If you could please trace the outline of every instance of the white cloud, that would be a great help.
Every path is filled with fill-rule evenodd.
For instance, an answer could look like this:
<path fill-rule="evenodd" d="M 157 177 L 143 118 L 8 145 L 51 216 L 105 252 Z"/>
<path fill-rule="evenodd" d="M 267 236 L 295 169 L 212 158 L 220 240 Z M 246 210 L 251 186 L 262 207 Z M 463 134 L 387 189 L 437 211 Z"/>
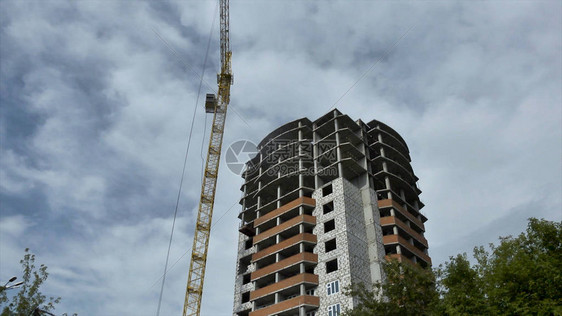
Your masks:
<path fill-rule="evenodd" d="M 290 120 L 306 116 L 313 120 L 325 113 L 371 66 L 376 65 L 336 106 L 355 119 L 379 119 L 396 129 L 407 141 L 423 193 L 430 251 L 435 264 L 458 252 L 523 229 L 526 215 L 560 220 L 562 135 L 561 15 L 559 3 L 435 3 L 420 5 L 413 3 L 276 1 L 265 3 L 231 1 L 231 13 L 234 83 L 223 148 L 242 138 L 258 142 L 273 129 Z M 96 315 L 155 315 L 160 283 L 153 285 L 162 272 L 186 144 L 199 79 L 189 67 L 200 73 L 215 6 L 215 2 L 158 2 L 96 1 L 71 3 L 52 1 L 42 3 L 6 1 L 2 2 L 2 86 L 11 89 L 2 96 L 0 180 L 2 237 L 0 243 L 2 266 L 16 272 L 23 248 L 30 246 L 51 273 L 45 290 L 64 299 L 58 310 Z M 231 314 L 239 206 L 228 209 L 240 198 L 241 177 L 230 172 L 222 161 L 203 303 L 203 315 L 226 315 Z M 165 290 L 161 315 L 178 314 L 182 308 L 194 220 L 200 189 L 200 148 L 206 119 L 201 105 L 209 82 L 214 87 L 218 56 L 218 26 L 215 27 L 203 89 L 196 118 L 170 263 L 187 254 L 171 269 Z M 388 55 L 383 55 L 412 26 L 410 31 Z M 153 29 L 177 52 L 178 57 L 158 38 Z"/>
<path fill-rule="evenodd" d="M 6 237 L 15 238 L 20 238 L 28 227 L 30 227 L 32 224 L 28 221 L 21 215 L 16 215 L 0 218 L 0 230 L 2 231 L 2 235 L 9 235 Z"/>

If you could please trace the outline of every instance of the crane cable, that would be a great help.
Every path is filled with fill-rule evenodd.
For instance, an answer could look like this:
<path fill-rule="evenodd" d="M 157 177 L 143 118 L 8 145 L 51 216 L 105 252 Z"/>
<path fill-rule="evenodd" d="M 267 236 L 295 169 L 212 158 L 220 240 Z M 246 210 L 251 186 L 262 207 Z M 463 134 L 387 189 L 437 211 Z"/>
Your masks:
<path fill-rule="evenodd" d="M 405 33 L 403 33 L 401 37 L 397 40 L 394 43 L 390 48 L 386 50 L 376 62 L 370 66 L 370 68 L 365 71 L 343 94 L 329 109 L 329 111 L 335 108 L 338 103 L 361 81 L 381 62 L 383 58 L 385 58 L 393 51 L 415 26 L 417 24 L 413 24 Z"/>
<path fill-rule="evenodd" d="M 156 315 L 159 316 L 160 315 L 160 311 L 166 277 L 171 247 L 177 214 L 179 206 L 179 202 L 181 194 L 185 173 L 188 155 L 192 137 L 194 124 L 196 115 L 204 77 L 206 66 L 207 61 L 210 49 L 210 45 L 216 19 L 216 13 L 218 10 L 218 2 L 213 16 L 213 20 L 210 31 L 203 66 L 202 74 L 200 78 L 199 86 L 195 105 L 193 113 L 184 160 L 181 178 L 176 201 L 172 226 L 167 253 L 161 287 L 159 297 L 157 311 Z M 204 142 L 204 135 L 203 140 Z"/>
<path fill-rule="evenodd" d="M 211 230 L 220 222 L 222 218 L 234 208 L 238 203 L 238 201 L 235 201 L 226 211 L 222 213 L 220 217 L 215 221 L 214 220 L 211 226 Z M 192 249 L 192 247 L 188 247 L 190 248 L 182 254 L 170 267 L 167 272 L 170 272 L 180 260 L 184 258 Z M 164 276 L 161 276 L 152 284 L 150 288 L 154 287 L 163 277 Z"/>

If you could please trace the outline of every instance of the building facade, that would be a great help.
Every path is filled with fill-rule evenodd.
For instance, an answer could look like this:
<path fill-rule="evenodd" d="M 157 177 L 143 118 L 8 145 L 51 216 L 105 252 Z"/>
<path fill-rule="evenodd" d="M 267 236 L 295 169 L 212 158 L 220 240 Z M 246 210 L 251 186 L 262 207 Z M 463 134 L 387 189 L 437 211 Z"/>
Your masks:
<path fill-rule="evenodd" d="M 287 123 L 267 135 L 258 146 L 257 155 L 247 163 L 243 177 L 238 248 L 233 315 L 240 316 L 336 316 L 357 304 L 356 300 L 343 294 L 344 288 L 354 283 L 364 283 L 368 287 L 383 277 L 381 262 L 390 258 L 426 266 L 431 264 L 427 241 L 424 237 L 424 223 L 427 219 L 419 210 L 424 206 L 419 197 L 418 179 L 411 168 L 408 147 L 400 135 L 383 123 L 375 120 L 365 123 L 360 120 L 355 121 L 336 109 L 314 121 L 304 118 Z"/>

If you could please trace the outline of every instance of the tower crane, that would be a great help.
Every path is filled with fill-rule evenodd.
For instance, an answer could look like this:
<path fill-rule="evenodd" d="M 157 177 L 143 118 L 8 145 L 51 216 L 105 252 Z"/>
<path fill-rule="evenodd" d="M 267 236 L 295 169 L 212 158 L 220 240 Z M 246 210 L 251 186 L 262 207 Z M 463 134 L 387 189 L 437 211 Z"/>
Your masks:
<path fill-rule="evenodd" d="M 183 311 L 183 316 L 200 316 L 201 303 L 205 273 L 213 210 L 220 159 L 227 109 L 230 99 L 230 87 L 234 81 L 231 66 L 231 54 L 229 39 L 229 0 L 220 0 L 220 42 L 221 72 L 217 75 L 218 91 L 217 95 L 207 94 L 205 103 L 206 113 L 213 113 L 213 121 L 211 130 L 204 174 L 202 183 L 200 200 L 193 242 L 191 258 Z"/>

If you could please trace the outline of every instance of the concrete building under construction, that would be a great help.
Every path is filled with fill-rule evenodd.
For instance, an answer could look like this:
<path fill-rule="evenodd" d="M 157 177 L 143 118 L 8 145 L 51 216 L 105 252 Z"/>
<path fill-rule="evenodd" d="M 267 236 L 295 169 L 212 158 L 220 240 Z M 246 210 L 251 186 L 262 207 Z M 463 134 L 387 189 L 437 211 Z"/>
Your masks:
<path fill-rule="evenodd" d="M 343 294 L 343 289 L 353 283 L 363 282 L 368 286 L 382 278 L 381 262 L 389 257 L 426 266 L 431 264 L 427 241 L 424 237 L 424 223 L 427 219 L 419 210 L 424 206 L 418 197 L 421 192 L 411 166 L 408 147 L 400 135 L 390 127 L 376 120 L 365 123 L 360 120 L 355 121 L 336 109 L 314 121 L 304 118 L 290 122 L 278 128 L 265 137 L 257 147 L 259 152 L 247 165 L 243 178 L 238 249 L 233 315 L 244 316 L 286 315 L 295 316 L 337 316 L 347 308 L 353 308 L 357 301 Z"/>

